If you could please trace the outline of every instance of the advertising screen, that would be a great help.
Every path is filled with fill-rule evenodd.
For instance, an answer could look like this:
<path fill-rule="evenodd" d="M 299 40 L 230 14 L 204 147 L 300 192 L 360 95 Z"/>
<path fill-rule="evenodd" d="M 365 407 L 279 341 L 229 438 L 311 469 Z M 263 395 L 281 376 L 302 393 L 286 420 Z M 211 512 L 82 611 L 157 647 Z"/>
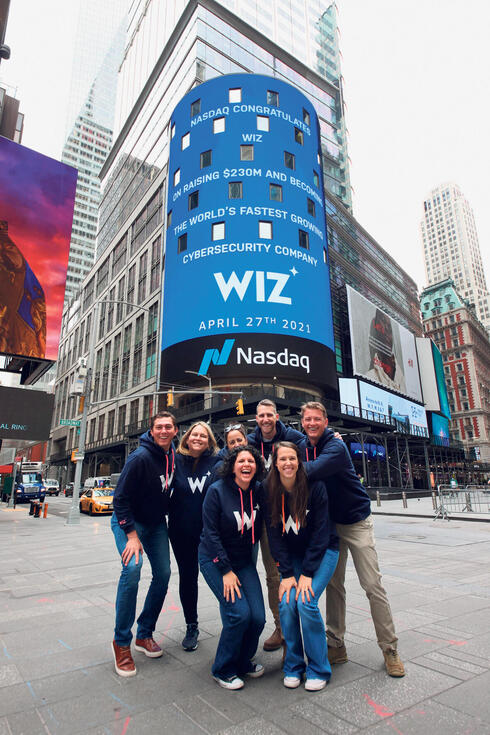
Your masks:
<path fill-rule="evenodd" d="M 347 286 L 347 292 L 353 368 L 354 373 L 390 389 L 409 396 L 421 402 L 422 397 L 414 336 L 405 328 L 351 287 Z"/>
<path fill-rule="evenodd" d="M 358 380 L 354 378 L 339 378 L 339 393 L 342 413 L 354 416 L 360 416 L 358 385 Z"/>
<path fill-rule="evenodd" d="M 57 359 L 72 223 L 77 170 L 0 136 L 0 353 L 49 360 Z"/>
<path fill-rule="evenodd" d="M 449 446 L 450 439 L 449 426 L 449 422 L 447 418 L 434 413 L 431 413 L 431 434 L 434 439 L 436 444 L 440 446 Z"/>
<path fill-rule="evenodd" d="M 336 388 L 333 332 L 318 119 L 311 103 L 302 93 L 280 80 L 262 75 L 226 75 L 198 85 L 179 102 L 171 118 L 170 148 L 163 311 L 161 377 L 166 383 L 184 379 L 184 367 L 215 378 L 252 377 L 287 378 Z"/>
<path fill-rule="evenodd" d="M 423 398 L 426 410 L 431 411 L 440 411 L 440 406 L 439 397 L 436 379 L 431 339 L 426 338 L 416 337 L 416 344 L 419 369 L 421 381 Z"/>
<path fill-rule="evenodd" d="M 384 446 L 377 444 L 365 442 L 364 445 L 364 453 L 368 458 L 375 459 L 378 457 L 381 459 L 386 459 L 386 451 Z M 351 442 L 349 447 L 352 457 L 354 457 L 362 455 L 363 451 L 361 443 L 355 442 Z"/>
<path fill-rule="evenodd" d="M 367 419 L 366 412 L 371 412 L 388 416 L 392 425 L 399 431 L 403 433 L 409 433 L 420 436 L 428 436 L 428 429 L 426 413 L 424 407 L 414 403 L 397 395 L 359 380 L 360 401 L 363 414 Z"/>
<path fill-rule="evenodd" d="M 441 353 L 433 341 L 432 344 L 432 351 L 438 395 L 440 406 L 440 413 L 448 419 L 451 419 L 447 389 L 444 371 L 443 361 Z"/>
<path fill-rule="evenodd" d="M 42 391 L 28 389 L 5 387 L 1 386 L 0 391 L 0 439 L 13 439 L 43 441 L 49 438 L 52 414 L 54 403 L 54 394 L 49 394 Z"/>

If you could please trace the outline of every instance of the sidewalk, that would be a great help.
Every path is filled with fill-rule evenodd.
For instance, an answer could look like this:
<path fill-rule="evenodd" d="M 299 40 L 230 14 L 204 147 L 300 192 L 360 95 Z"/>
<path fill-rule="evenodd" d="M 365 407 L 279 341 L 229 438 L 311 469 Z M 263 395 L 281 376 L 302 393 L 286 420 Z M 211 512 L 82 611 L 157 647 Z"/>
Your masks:
<path fill-rule="evenodd" d="M 408 673 L 404 679 L 391 679 L 385 674 L 366 600 L 351 564 L 347 572 L 348 632 L 346 639 L 349 663 L 336 666 L 328 688 L 317 694 L 283 688 L 279 652 L 267 654 L 259 650 L 258 659 L 267 667 L 264 678 L 247 682 L 244 690 L 232 693 L 219 688 L 210 677 L 210 667 L 221 626 L 216 601 L 201 578 L 199 607 L 201 635 L 198 651 L 187 653 L 180 646 L 184 625 L 178 594 L 178 577 L 174 565 L 168 596 L 155 636 L 165 649 L 163 658 L 152 660 L 135 652 L 138 676 L 125 680 L 115 675 L 110 648 L 113 629 L 113 610 L 119 567 L 108 518 L 82 517 L 80 526 L 68 527 L 60 515 L 38 520 L 28 516 L 28 506 L 11 511 L 0 509 L 0 735 L 104 735 L 143 735 L 155 733 L 249 735 L 311 735 L 315 733 L 387 735 L 481 735 L 490 733 L 490 529 L 488 523 L 377 515 L 375 521 L 379 557 L 399 636 L 399 648 Z M 147 563 L 140 590 L 143 596 L 149 579 Z M 262 638 L 269 636 L 272 626 L 270 616 Z M 386 501 L 375 511 L 389 510 Z M 420 506 L 424 500 L 408 502 Z"/>
<path fill-rule="evenodd" d="M 371 510 L 374 515 L 405 516 L 408 517 L 416 517 L 434 519 L 437 511 L 433 507 L 432 497 L 426 497 L 418 498 L 408 496 L 406 502 L 408 507 L 404 508 L 402 499 L 390 500 L 381 499 L 381 503 L 378 507 L 375 499 L 371 501 Z M 488 513 L 468 512 L 457 513 L 450 511 L 450 516 L 451 520 L 460 520 L 484 522 L 490 522 L 490 510 Z M 489 509 L 490 507 L 490 494 L 488 497 Z"/>

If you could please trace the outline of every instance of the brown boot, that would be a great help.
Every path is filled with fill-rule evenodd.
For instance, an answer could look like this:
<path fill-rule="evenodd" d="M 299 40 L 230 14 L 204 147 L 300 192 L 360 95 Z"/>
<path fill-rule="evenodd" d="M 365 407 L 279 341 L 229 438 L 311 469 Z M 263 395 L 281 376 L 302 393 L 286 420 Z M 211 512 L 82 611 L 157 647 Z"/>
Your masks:
<path fill-rule="evenodd" d="M 136 675 L 136 668 L 132 656 L 130 646 L 120 646 L 113 641 L 111 646 L 115 664 L 115 669 L 118 675 L 125 677 L 130 677 Z"/>
<path fill-rule="evenodd" d="M 346 663 L 348 660 L 346 648 L 344 644 L 338 647 L 328 646 L 328 657 L 330 664 L 339 664 Z"/>
<path fill-rule="evenodd" d="M 399 678 L 404 676 L 405 674 L 404 666 L 396 650 L 390 649 L 383 652 L 386 670 L 389 676 Z"/>
<path fill-rule="evenodd" d="M 282 647 L 283 639 L 282 632 L 280 628 L 276 627 L 274 631 L 270 637 L 264 641 L 263 648 L 265 651 L 270 652 L 277 650 Z"/>

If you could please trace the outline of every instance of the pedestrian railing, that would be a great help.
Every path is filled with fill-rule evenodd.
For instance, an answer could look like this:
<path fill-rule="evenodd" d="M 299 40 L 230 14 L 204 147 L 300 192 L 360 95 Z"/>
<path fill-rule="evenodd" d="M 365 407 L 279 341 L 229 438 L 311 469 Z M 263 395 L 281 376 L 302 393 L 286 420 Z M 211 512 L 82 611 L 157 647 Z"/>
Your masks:
<path fill-rule="evenodd" d="M 478 514 L 490 514 L 490 486 L 480 485 L 469 485 L 462 487 L 455 487 L 448 485 L 438 485 L 438 502 L 434 519 L 440 518 L 449 520 L 451 514 L 457 513 Z"/>

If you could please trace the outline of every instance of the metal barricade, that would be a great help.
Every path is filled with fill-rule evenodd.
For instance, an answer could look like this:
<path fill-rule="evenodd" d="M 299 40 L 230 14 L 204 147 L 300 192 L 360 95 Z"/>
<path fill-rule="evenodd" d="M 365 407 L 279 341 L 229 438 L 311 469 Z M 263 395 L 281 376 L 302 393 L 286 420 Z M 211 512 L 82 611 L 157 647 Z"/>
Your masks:
<path fill-rule="evenodd" d="M 440 518 L 449 520 L 450 515 L 455 513 L 480 514 L 490 514 L 490 486 L 486 485 L 469 485 L 462 487 L 455 487 L 447 485 L 438 485 L 438 505 L 434 519 Z"/>

